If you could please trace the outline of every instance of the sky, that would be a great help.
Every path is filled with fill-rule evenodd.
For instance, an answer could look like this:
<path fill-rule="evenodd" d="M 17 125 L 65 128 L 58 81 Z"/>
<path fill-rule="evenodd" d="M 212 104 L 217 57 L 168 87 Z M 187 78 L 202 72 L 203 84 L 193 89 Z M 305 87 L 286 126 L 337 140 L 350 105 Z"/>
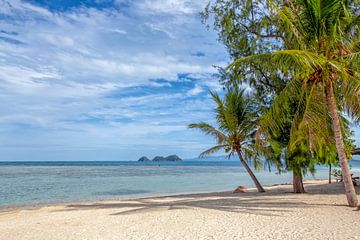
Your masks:
<path fill-rule="evenodd" d="M 198 14 L 207 4 L 208 0 L 30 0 L 0 0 L 0 160 L 136 160 L 144 155 L 152 158 L 157 155 L 176 154 L 183 158 L 193 158 L 213 144 L 213 140 L 194 130 L 186 129 L 189 123 L 204 121 L 213 123 L 213 104 L 209 96 L 209 90 L 221 91 L 214 66 L 227 66 L 229 58 L 222 44 L 217 41 L 217 34 L 203 26 Z M 360 141 L 356 134 L 358 146 Z"/>
<path fill-rule="evenodd" d="M 0 0 L 0 160 L 136 160 L 144 155 L 151 158 L 157 155 L 177 154 L 183 158 L 192 158 L 213 144 L 213 140 L 194 130 L 186 129 L 189 123 L 203 121 L 212 122 L 213 104 L 209 96 L 209 90 L 221 90 L 214 66 L 225 66 L 229 60 L 225 49 L 217 40 L 217 35 L 202 24 L 198 14 L 207 4 L 208 0 L 85 0 L 81 1 L 69 0 Z"/>

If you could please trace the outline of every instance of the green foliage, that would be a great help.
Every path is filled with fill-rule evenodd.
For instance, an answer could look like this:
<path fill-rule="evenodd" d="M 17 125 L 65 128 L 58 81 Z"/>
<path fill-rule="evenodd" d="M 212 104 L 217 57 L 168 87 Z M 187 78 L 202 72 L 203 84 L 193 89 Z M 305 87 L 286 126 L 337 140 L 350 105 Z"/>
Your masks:
<path fill-rule="evenodd" d="M 266 158 L 285 159 L 288 170 L 300 165 L 305 172 L 308 168 L 312 173 L 315 163 L 329 164 L 337 162 L 337 154 L 331 122 L 328 112 L 324 89 L 327 84 L 332 84 L 338 105 L 339 113 L 344 112 L 356 122 L 360 121 L 360 83 L 359 78 L 360 58 L 359 23 L 359 2 L 335 0 L 316 0 L 272 1 L 218 0 L 207 6 L 202 15 L 204 22 L 213 20 L 215 29 L 219 34 L 219 38 L 225 45 L 234 61 L 225 69 L 219 69 L 225 86 L 240 84 L 248 84 L 254 89 L 260 112 L 263 113 L 258 131 L 258 147 Z M 348 120 L 341 116 L 342 128 L 346 151 L 349 157 L 353 144 Z"/>
<path fill-rule="evenodd" d="M 211 96 L 216 104 L 215 112 L 215 116 L 217 124 L 217 128 L 203 122 L 191 124 L 187 127 L 198 129 L 208 135 L 213 136 L 216 140 L 216 145 L 200 154 L 200 157 L 204 157 L 218 151 L 223 150 L 230 156 L 238 151 L 249 161 L 253 161 L 255 168 L 259 169 L 262 165 L 262 162 L 257 153 L 254 135 L 257 129 L 257 123 L 258 117 L 257 108 L 252 98 L 244 93 L 244 90 L 237 87 L 228 88 L 223 100 L 216 92 L 211 92 Z"/>
<path fill-rule="evenodd" d="M 342 173 L 340 169 L 333 169 L 332 174 L 334 177 L 342 177 Z"/>
<path fill-rule="evenodd" d="M 316 156 L 318 163 L 329 163 L 329 159 L 335 159 L 336 150 L 331 125 L 331 120 L 328 115 L 325 87 L 329 85 L 334 86 L 334 92 L 338 105 L 338 110 L 344 111 L 356 121 L 360 118 L 359 111 L 360 83 L 358 49 L 359 26 L 356 22 L 358 18 L 351 15 L 352 10 L 348 2 L 336 0 L 316 0 L 312 1 L 303 0 L 291 2 L 288 6 L 277 7 L 272 1 L 272 7 L 281 24 L 277 28 L 283 30 L 287 44 L 293 49 L 276 51 L 272 53 L 258 54 L 236 60 L 230 67 L 236 66 L 242 68 L 242 62 L 255 61 L 259 64 L 271 61 L 272 65 L 271 70 L 275 66 L 280 71 L 290 73 L 292 77 L 283 91 L 276 99 L 272 107 L 273 111 L 280 121 L 271 124 L 281 128 L 283 126 L 281 118 L 289 114 L 287 103 L 292 102 L 296 96 L 300 96 L 299 103 L 292 121 L 289 150 L 294 150 L 296 145 L 299 149 L 305 149 L 306 141 L 312 156 Z M 346 151 L 348 155 L 353 146 L 347 120 L 342 116 L 342 129 L 345 140 Z M 287 88 L 293 89 L 290 93 Z M 262 66 L 266 69 L 266 63 Z"/>
<path fill-rule="evenodd" d="M 275 27 L 274 21 L 271 17 L 268 4 L 260 0 L 217 0 L 207 6 L 201 14 L 203 21 L 213 23 L 214 29 L 218 32 L 219 40 L 224 44 L 233 60 L 255 54 L 263 54 L 272 52 L 283 48 L 283 38 Z M 230 69 L 226 70 L 219 67 L 222 82 L 226 86 L 246 84 L 252 86 L 257 90 L 255 93 L 258 99 L 265 106 L 269 106 L 272 100 L 285 86 L 288 77 L 282 73 L 275 71 L 268 71 L 263 69 L 259 64 L 248 62 L 243 64 L 244 68 Z"/>

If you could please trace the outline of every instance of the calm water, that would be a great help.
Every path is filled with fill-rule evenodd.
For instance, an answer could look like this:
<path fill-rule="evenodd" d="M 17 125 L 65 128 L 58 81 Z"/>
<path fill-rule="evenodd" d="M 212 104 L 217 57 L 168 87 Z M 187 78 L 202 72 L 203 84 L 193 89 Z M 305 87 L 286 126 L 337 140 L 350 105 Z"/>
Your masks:
<path fill-rule="evenodd" d="M 99 199 L 118 199 L 148 196 L 200 192 L 223 191 L 231 190 L 240 185 L 253 186 L 251 180 L 239 163 L 234 161 L 211 162 L 185 161 L 177 163 L 152 163 L 126 162 L 0 162 L 0 208 L 4 207 L 41 204 L 48 203 L 66 202 Z M 276 174 L 275 172 L 261 171 L 256 173 L 261 183 L 266 185 L 291 181 L 291 174 Z M 321 179 L 326 179 L 328 173 L 326 168 L 320 166 L 314 178 Z M 360 176 L 360 162 L 352 161 L 352 172 Z M 312 179 L 311 174 L 307 179 Z"/>

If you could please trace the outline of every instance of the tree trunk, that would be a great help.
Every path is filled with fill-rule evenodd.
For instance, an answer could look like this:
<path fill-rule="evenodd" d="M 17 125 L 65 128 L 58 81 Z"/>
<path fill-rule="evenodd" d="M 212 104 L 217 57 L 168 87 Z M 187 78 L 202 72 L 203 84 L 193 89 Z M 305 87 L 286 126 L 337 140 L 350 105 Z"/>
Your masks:
<path fill-rule="evenodd" d="M 260 192 L 265 192 L 264 188 L 262 186 L 246 162 L 243 158 L 239 150 L 237 150 L 237 153 L 240 160 L 243 166 L 244 166 L 248 173 L 251 177 L 256 186 L 257 190 Z"/>
<path fill-rule="evenodd" d="M 344 143 L 341 128 L 339 116 L 337 110 L 333 87 L 331 82 L 326 84 L 325 88 L 325 92 L 326 96 L 328 110 L 330 114 L 332 122 L 332 127 L 333 129 L 338 156 L 342 172 L 343 182 L 344 182 L 345 192 L 349 206 L 353 207 L 357 207 L 358 201 L 354 186 L 353 187 L 352 179 L 345 151 Z"/>
<path fill-rule="evenodd" d="M 305 191 L 303 183 L 303 179 L 301 169 L 299 166 L 293 166 L 293 189 L 294 193 L 305 193 Z"/>
<path fill-rule="evenodd" d="M 330 162 L 329 169 L 329 184 L 331 184 L 331 168 L 332 166 Z"/>
<path fill-rule="evenodd" d="M 303 184 L 302 174 L 300 172 L 300 176 L 296 175 L 293 171 L 293 189 L 294 193 L 305 193 L 305 190 Z"/>

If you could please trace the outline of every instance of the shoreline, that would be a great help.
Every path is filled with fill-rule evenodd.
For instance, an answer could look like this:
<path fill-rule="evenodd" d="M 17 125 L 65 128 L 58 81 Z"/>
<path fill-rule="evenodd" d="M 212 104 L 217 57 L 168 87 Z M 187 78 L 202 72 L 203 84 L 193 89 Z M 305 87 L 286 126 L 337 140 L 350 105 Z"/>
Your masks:
<path fill-rule="evenodd" d="M 126 201 L 147 199 L 169 197 L 179 197 L 191 195 L 200 195 L 215 194 L 219 194 L 232 193 L 233 190 L 221 191 L 193 192 L 189 192 L 170 194 L 151 194 L 147 196 L 142 196 L 118 197 L 100 198 L 102 197 L 97 198 L 80 200 L 59 201 L 55 200 L 50 202 L 24 204 L 5 206 L 0 206 L 0 214 L 4 212 L 18 211 L 27 210 L 34 210 L 39 209 L 45 207 L 49 207 L 69 205 L 76 204 L 87 204 L 96 202 L 119 201 Z M 263 187 L 268 188 L 280 186 L 285 186 L 289 185 L 293 186 L 291 182 L 286 182 L 284 183 L 278 183 L 266 185 L 263 185 Z M 326 181 L 323 179 L 314 179 L 312 180 L 304 180 L 304 184 L 307 182 L 319 182 Z M 255 192 L 258 190 L 254 187 L 245 189 L 248 192 Z"/>
<path fill-rule="evenodd" d="M 86 204 L 106 202 L 121 201 L 132 201 L 150 199 L 164 198 L 175 197 L 181 197 L 195 195 L 225 194 L 232 194 L 233 190 L 221 191 L 199 192 L 189 192 L 170 194 L 154 194 L 146 196 L 139 196 L 119 197 L 99 198 L 79 200 L 59 201 L 55 200 L 51 202 L 38 203 L 32 204 L 23 204 L 7 206 L 0 206 L 0 214 L 3 213 L 17 211 L 23 211 L 40 209 L 46 207 L 56 207 L 69 205 L 80 204 Z M 292 186 L 292 182 L 286 182 L 284 183 L 280 183 L 265 185 L 262 186 L 267 189 L 282 186 Z M 324 182 L 328 183 L 327 180 L 321 179 L 315 179 L 311 180 L 304 180 L 305 187 L 307 183 L 324 183 Z M 246 188 L 246 193 L 257 192 L 256 187 Z M 332 183 L 336 183 L 333 180 Z"/>
<path fill-rule="evenodd" d="M 237 239 L 258 239 L 262 240 L 275 239 L 316 239 L 359 239 L 357 224 L 359 220 L 360 212 L 353 208 L 347 207 L 343 184 L 339 183 L 328 184 L 326 180 L 314 181 L 305 181 L 306 194 L 297 194 L 291 193 L 292 186 L 288 184 L 264 187 L 268 192 L 260 193 L 253 188 L 244 193 L 236 193 L 226 192 L 187 194 L 141 198 L 129 200 L 98 201 L 46 206 L 29 210 L 16 210 L 0 212 L 0 239 L 23 240 L 35 239 L 40 240 L 76 240 L 80 239 L 95 240 L 111 240 L 115 239 L 134 240 L 150 239 L 165 240 L 173 239 L 196 240 L 214 239 L 218 240 Z M 360 193 L 360 186 L 355 189 Z"/>
<path fill-rule="evenodd" d="M 97 166 L 93 168 L 81 167 L 77 169 L 58 167 L 49 167 L 40 168 L 32 166 L 28 168 L 23 167 L 3 168 L 0 172 L 0 178 L 4 184 L 1 188 L 4 197 L 0 199 L 0 211 L 31 209 L 47 206 L 86 202 L 117 200 L 125 200 L 152 197 L 187 194 L 231 191 L 240 185 L 252 188 L 252 181 L 241 167 L 235 167 L 216 163 L 215 166 L 206 165 L 202 168 L 193 167 L 155 168 L 130 168 L 122 166 L 118 169 L 113 167 L 105 168 Z M 291 183 L 292 175 L 288 173 L 278 174 L 274 171 L 259 170 L 257 174 L 260 181 L 265 187 L 276 184 Z M 327 179 L 328 169 L 319 168 L 314 177 L 309 174 L 303 179 Z M 356 165 L 353 171 L 356 176 L 360 175 L 360 165 Z M 19 179 L 5 177 L 9 174 L 19 174 Z M 91 176 L 100 176 L 95 178 Z"/>

